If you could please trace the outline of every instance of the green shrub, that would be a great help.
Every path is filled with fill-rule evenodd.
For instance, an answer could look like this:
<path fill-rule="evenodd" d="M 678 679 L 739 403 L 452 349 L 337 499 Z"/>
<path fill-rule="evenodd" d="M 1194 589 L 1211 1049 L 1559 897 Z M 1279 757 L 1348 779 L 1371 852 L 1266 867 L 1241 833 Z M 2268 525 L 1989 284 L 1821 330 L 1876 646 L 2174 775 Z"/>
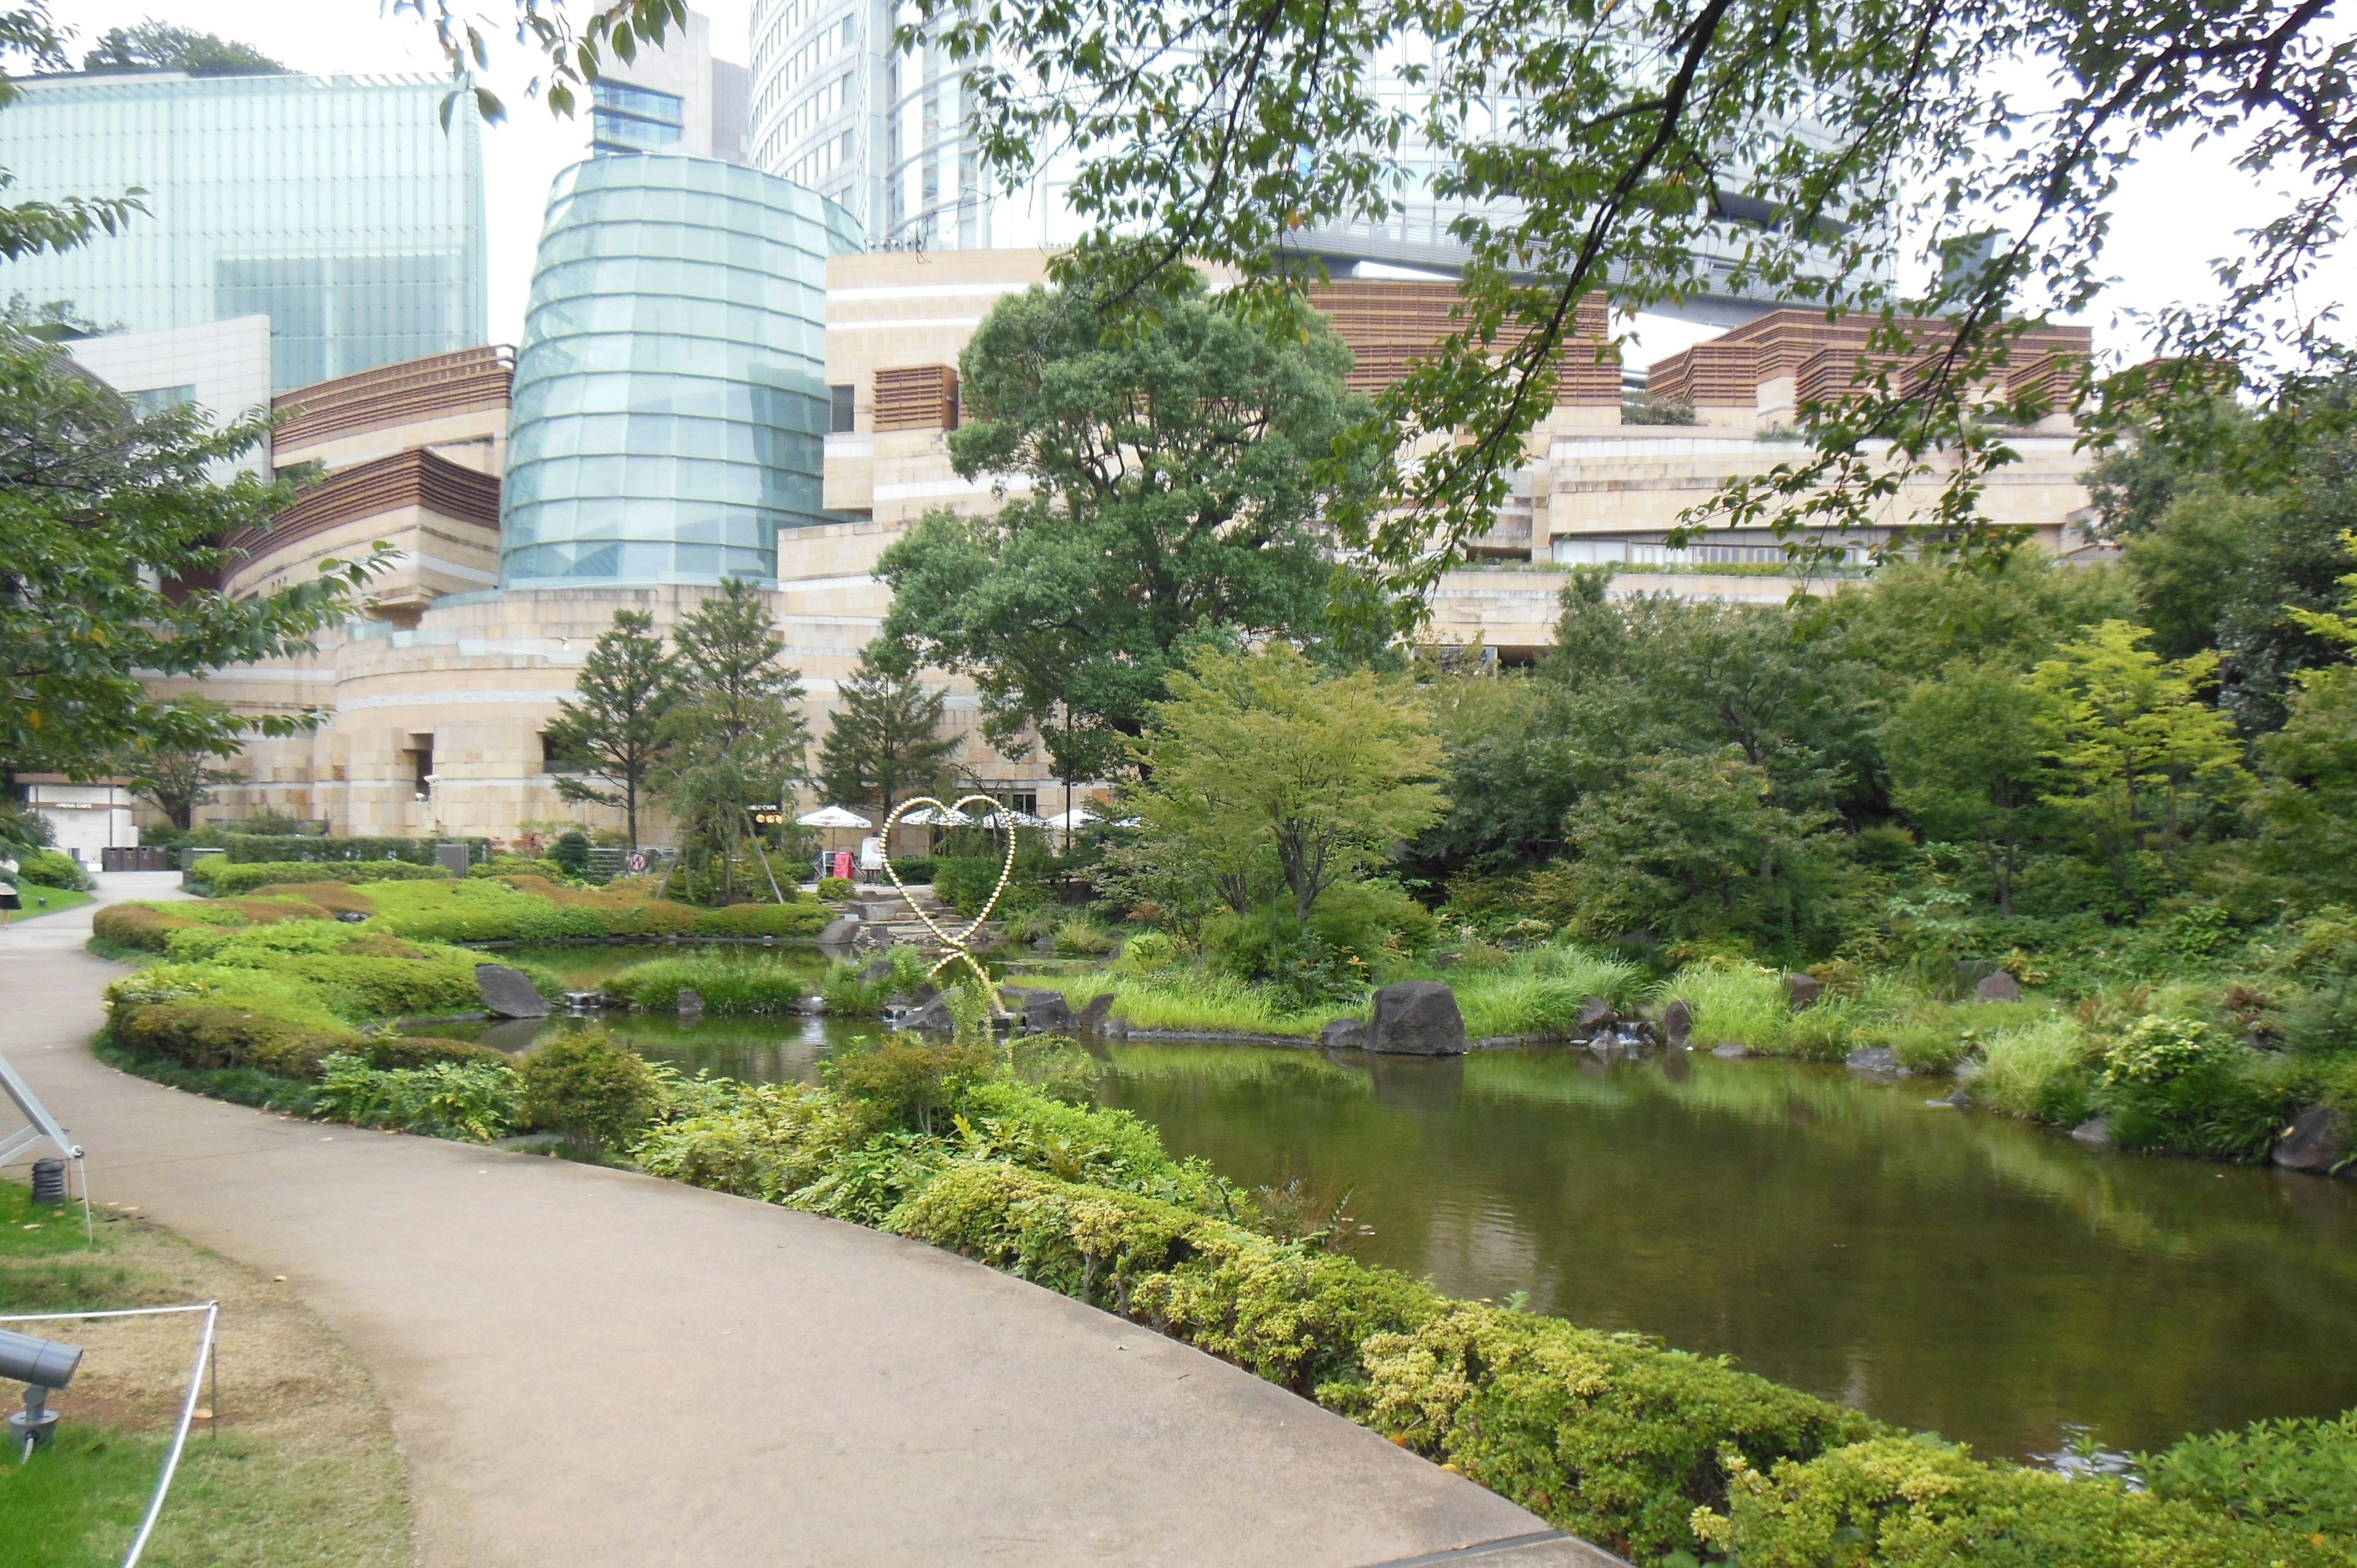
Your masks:
<path fill-rule="evenodd" d="M 859 1122 L 836 1097 L 813 1086 L 785 1083 L 736 1086 L 724 1105 L 652 1127 L 644 1133 L 632 1150 L 639 1166 L 654 1176 L 770 1202 L 781 1202 L 816 1180 L 860 1134 Z"/>
<path fill-rule="evenodd" d="M 436 845 L 443 840 L 401 837 L 329 837 L 307 834 L 264 834 L 228 832 L 214 835 L 214 841 L 226 851 L 226 858 L 234 865 L 293 862 L 382 862 L 389 859 L 422 865 L 433 865 Z M 479 859 L 488 853 L 488 839 L 466 839 L 472 858 Z"/>
<path fill-rule="evenodd" d="M 388 929 L 405 939 L 450 942 L 502 940 L 542 941 L 608 935 L 608 921 L 597 908 L 564 906 L 496 880 L 395 883 L 370 888 L 369 897 Z"/>
<path fill-rule="evenodd" d="M 169 908 L 148 903 L 123 903 L 100 907 L 93 914 L 93 935 L 120 947 L 158 952 L 166 950 L 169 938 L 177 931 L 200 929 L 200 923 Z"/>
<path fill-rule="evenodd" d="M 849 899 L 856 891 L 856 884 L 851 879 L 831 876 L 820 878 L 816 886 L 816 897 L 822 900 L 839 901 Z"/>
<path fill-rule="evenodd" d="M 503 1063 L 482 1061 L 436 1061 L 422 1067 L 379 1069 L 355 1055 L 335 1054 L 323 1061 L 317 1097 L 321 1114 L 358 1125 L 392 1128 L 484 1144 L 500 1137 L 513 1122 L 518 1093 L 517 1074 Z"/>
<path fill-rule="evenodd" d="M 1683 966 L 1663 989 L 1663 997 L 1686 1000 L 1694 1014 L 1692 1044 L 1702 1048 L 1736 1042 L 1765 1055 L 1781 1052 L 1793 1017 L 1781 979 L 1775 972 L 1738 961 L 1707 961 Z"/>
<path fill-rule="evenodd" d="M 17 877 L 21 882 L 73 891 L 90 891 L 95 883 L 72 856 L 53 849 L 43 848 L 20 855 Z"/>
<path fill-rule="evenodd" d="M 1111 952 L 1116 945 L 1115 936 L 1101 925 L 1083 917 L 1073 917 L 1061 921 L 1054 928 L 1054 945 L 1057 954 L 1072 957 L 1096 957 Z"/>
<path fill-rule="evenodd" d="M 2072 1126 L 2093 1114 L 2093 1063 L 2100 1052 L 2097 1045 L 2074 1020 L 2056 1014 L 2045 1018 L 1996 1033 L 1986 1041 L 1980 1070 L 1971 1079 L 1970 1094 L 1975 1103 L 2019 1117 Z"/>
<path fill-rule="evenodd" d="M 1351 952 L 1372 970 L 1421 954 L 1432 946 L 1438 928 L 1431 912 L 1405 892 L 1388 883 L 1355 882 L 1336 885 L 1321 894 L 1311 912 L 1308 924 L 1330 945 Z"/>
<path fill-rule="evenodd" d="M 2347 1542 L 2357 1539 L 2357 1411 L 2336 1417 L 2257 1421 L 2244 1429 L 2190 1436 L 2158 1455 L 2138 1455 L 2137 1466 L 2155 1497 L 2181 1500 L 2249 1522 L 2276 1526 L 2305 1535 L 2330 1535 Z"/>
<path fill-rule="evenodd" d="M 199 1003 L 166 1003 L 117 1008 L 111 1014 L 109 1033 L 119 1045 L 140 1055 L 161 1058 L 186 1067 L 205 1069 L 247 1068 L 289 1079 L 317 1079 L 326 1057 L 361 1049 L 360 1036 L 348 1031 L 289 1022 L 248 1009 Z"/>
<path fill-rule="evenodd" d="M 307 863 L 293 862 L 232 863 L 217 856 L 199 860 L 183 876 L 189 889 L 208 897 L 228 897 L 254 891 L 266 886 L 314 883 L 354 884 L 395 881 L 447 880 L 448 873 L 439 866 L 389 860 L 368 860 Z"/>
<path fill-rule="evenodd" d="M 2265 1058 L 2208 1023 L 2167 1016 L 2143 1018 L 2104 1052 L 2093 1099 L 2109 1121 L 2115 1139 L 2122 1147 L 2239 1160 L 2263 1158 L 2291 1106 L 2296 1088 L 2292 1064 Z"/>
<path fill-rule="evenodd" d="M 830 1087 L 863 1111 L 869 1126 L 912 1131 L 927 1136 L 948 1130 L 950 1119 L 972 1086 L 987 1079 L 997 1069 L 996 1052 L 988 1043 L 896 1034 L 836 1051 L 821 1069 Z"/>
<path fill-rule="evenodd" d="M 572 829 L 559 835 L 553 844 L 550 857 L 565 876 L 579 878 L 587 875 L 592 846 L 588 834 L 577 829 Z"/>
<path fill-rule="evenodd" d="M 564 869 L 554 859 L 503 854 L 494 855 L 471 865 L 468 871 L 468 877 L 475 879 L 522 875 L 532 875 L 554 881 L 565 875 Z"/>
<path fill-rule="evenodd" d="M 2288 1532 L 2259 1529 L 2163 1498 L 2129 1492 L 2118 1481 L 1985 1464 L 1934 1438 L 1884 1436 L 1807 1460 L 1784 1459 L 1763 1473 L 1749 1466 L 1731 1477 L 1727 1513 L 1704 1516 L 1698 1522 L 1712 1544 L 1748 1568 L 1818 1568 L 1830 1563 L 1878 1568 L 2312 1568 L 2348 1563 L 2345 1552 Z"/>
<path fill-rule="evenodd" d="M 966 919 L 978 915 L 997 887 L 1006 865 L 1003 855 L 985 856 L 942 856 L 933 861 L 933 884 L 936 896 Z M 1019 854 L 1016 872 L 992 909 L 994 917 L 1004 917 L 1052 900 L 1035 878 L 1047 869 L 1044 856 Z M 913 883 L 905 868 L 901 872 L 903 883 Z"/>
<path fill-rule="evenodd" d="M 931 857 L 922 856 L 902 857 L 895 856 L 892 861 L 893 867 L 905 886 L 913 886 L 934 884 L 939 862 Z"/>
<path fill-rule="evenodd" d="M 1295 919 L 1289 910 L 1270 906 L 1243 916 L 1224 910 L 1203 922 L 1202 941 L 1206 961 L 1215 972 L 1266 988 L 1282 1006 L 1296 1010 L 1355 1000 L 1366 994 L 1372 974 L 1370 964 L 1356 953 L 1328 940 L 1315 925 Z"/>
<path fill-rule="evenodd" d="M 693 929 L 699 935 L 741 937 L 809 938 L 816 935 L 834 916 L 824 906 L 804 898 L 787 903 L 745 903 L 699 912 Z"/>
<path fill-rule="evenodd" d="M 675 1008 L 680 991 L 690 988 L 699 993 L 707 1011 L 726 1014 L 780 1014 L 792 1012 L 808 992 L 808 982 L 799 974 L 776 964 L 702 952 L 690 957 L 655 959 L 622 970 L 602 983 L 605 993 L 647 1011 L 667 1011 Z"/>
<path fill-rule="evenodd" d="M 1378 1337 L 1361 1346 L 1365 1384 L 1342 1402 L 1363 1422 L 1591 1541 L 1650 1560 L 1693 1546 L 1692 1515 L 1726 1497 L 1732 1460 L 1754 1466 L 1809 1456 L 1890 1430 L 1861 1413 L 1734 1369 L 1726 1360 L 1669 1351 L 1641 1337 L 1588 1331 L 1557 1319 L 1458 1302 L 1412 1330 Z"/>
<path fill-rule="evenodd" d="M 819 991 L 832 1016 L 877 1016 L 890 996 L 912 994 L 928 981 L 931 962 L 915 947 L 902 943 L 888 950 L 884 959 L 891 965 L 890 973 L 871 981 L 865 977 L 874 961 L 832 962 L 822 981 Z"/>
<path fill-rule="evenodd" d="M 617 1150 L 626 1149 L 663 1108 L 657 1080 L 639 1054 L 617 1043 L 602 1029 L 591 1028 L 558 1036 L 526 1055 L 516 1070 L 518 1084 L 517 1117 L 522 1124 L 533 1129 L 558 1132 L 573 1139 Z"/>

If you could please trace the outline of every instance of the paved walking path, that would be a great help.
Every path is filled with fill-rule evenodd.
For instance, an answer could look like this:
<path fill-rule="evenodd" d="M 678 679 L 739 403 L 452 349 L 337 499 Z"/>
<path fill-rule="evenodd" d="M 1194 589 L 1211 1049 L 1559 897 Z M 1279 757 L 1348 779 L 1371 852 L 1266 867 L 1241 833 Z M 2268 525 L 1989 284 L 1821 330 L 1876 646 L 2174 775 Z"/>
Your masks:
<path fill-rule="evenodd" d="M 408 1473 L 425 1568 L 916 1564 L 1365 1565 L 1477 1561 L 1486 1568 L 1597 1568 L 1616 1561 L 1555 1532 L 1534 1516 L 1250 1375 L 1144 1329 L 935 1249 L 836 1222 L 635 1175 L 445 1143 L 295 1122 L 170 1090 L 104 1067 L 84 1047 L 101 1022 L 101 989 L 123 970 L 86 953 L 87 908 L 0 931 L 0 1045 L 86 1150 L 93 1189 L 289 1283 L 366 1366 L 386 1400 Z M 106 877 L 102 899 L 156 896 L 176 879 L 150 873 Z"/>

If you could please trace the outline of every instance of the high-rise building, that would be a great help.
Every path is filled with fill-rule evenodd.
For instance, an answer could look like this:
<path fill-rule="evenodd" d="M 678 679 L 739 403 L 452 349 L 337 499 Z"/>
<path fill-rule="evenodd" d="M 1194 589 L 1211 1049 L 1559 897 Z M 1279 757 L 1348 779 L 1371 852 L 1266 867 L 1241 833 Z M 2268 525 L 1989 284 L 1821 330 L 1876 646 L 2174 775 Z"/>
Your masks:
<path fill-rule="evenodd" d="M 859 249 L 858 227 L 844 210 L 810 191 L 748 168 L 697 157 L 596 156 L 560 174 L 552 191 L 517 364 L 502 512 L 501 581 L 508 588 L 716 582 L 727 575 L 774 580 L 779 532 L 829 521 L 821 505 L 823 450 L 833 403 L 824 377 L 825 285 L 828 256 Z"/>
<path fill-rule="evenodd" d="M 691 9 L 683 27 L 668 34 L 662 48 L 640 47 L 633 60 L 612 59 L 590 90 L 591 147 L 594 153 L 672 152 L 736 163 L 745 163 L 750 76 L 746 66 L 714 57 L 709 18 Z"/>
<path fill-rule="evenodd" d="M 265 75 L 190 78 L 178 72 L 62 75 L 18 81 L 21 96 L 0 113 L 0 165 L 16 176 L 12 200 L 117 194 L 136 186 L 145 208 L 123 231 L 63 253 L 24 257 L 8 264 L 8 288 L 38 301 L 70 300 L 86 317 L 137 332 L 188 328 L 255 314 L 270 317 L 273 388 L 283 391 L 389 363 L 485 343 L 488 316 L 481 127 L 473 113 L 439 114 L 449 83 L 434 77 Z"/>

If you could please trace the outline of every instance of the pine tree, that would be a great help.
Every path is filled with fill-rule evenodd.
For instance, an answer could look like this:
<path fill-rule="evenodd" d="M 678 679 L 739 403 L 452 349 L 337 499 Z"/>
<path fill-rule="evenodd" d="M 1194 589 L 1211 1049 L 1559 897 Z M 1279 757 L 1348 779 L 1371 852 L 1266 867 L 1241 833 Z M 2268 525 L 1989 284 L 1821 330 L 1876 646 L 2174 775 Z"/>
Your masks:
<path fill-rule="evenodd" d="M 665 652 L 651 615 L 618 609 L 612 626 L 597 639 L 577 677 L 574 699 L 561 703 L 555 719 L 544 734 L 552 760 L 583 764 L 604 786 L 580 777 L 560 775 L 555 780 L 559 795 L 568 801 L 619 805 L 625 811 L 630 848 L 638 846 L 640 800 L 662 751 L 662 722 L 677 697 L 674 661 Z"/>
<path fill-rule="evenodd" d="M 694 846 L 718 856 L 721 901 L 735 897 L 739 844 L 751 823 L 751 808 L 780 803 L 804 774 L 810 730 L 799 706 L 803 695 L 799 671 L 781 663 L 782 641 L 759 588 L 733 577 L 674 630 L 678 697 L 658 727 L 663 753 L 652 780 L 683 826 L 683 847 Z"/>
<path fill-rule="evenodd" d="M 935 787 L 958 743 L 956 736 L 941 732 L 945 693 L 928 690 L 915 678 L 913 651 L 880 638 L 865 650 L 856 672 L 840 686 L 841 706 L 833 714 L 819 760 L 819 780 L 830 800 L 875 807 L 880 822 L 905 796 Z"/>

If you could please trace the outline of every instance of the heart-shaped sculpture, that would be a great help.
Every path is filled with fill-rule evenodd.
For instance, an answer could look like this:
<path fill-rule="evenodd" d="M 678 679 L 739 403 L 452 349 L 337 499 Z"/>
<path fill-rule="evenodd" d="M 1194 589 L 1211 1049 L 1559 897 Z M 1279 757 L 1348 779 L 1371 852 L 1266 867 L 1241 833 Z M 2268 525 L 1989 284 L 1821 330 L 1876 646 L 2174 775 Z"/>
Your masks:
<path fill-rule="evenodd" d="M 881 829 L 881 858 L 888 875 L 921 923 L 944 944 L 944 954 L 928 972 L 928 979 L 961 960 L 987 990 L 991 980 L 970 950 L 969 941 L 986 921 L 1011 878 L 1017 848 L 1015 822 L 1006 807 L 992 797 L 969 794 L 950 806 L 928 796 L 904 800 L 888 814 Z M 890 832 L 905 814 L 928 807 L 940 815 L 963 816 L 962 808 L 972 802 L 986 807 L 1006 838 L 1005 862 L 997 884 L 973 921 L 953 934 L 939 926 L 909 892 L 892 863 L 889 848 Z"/>

